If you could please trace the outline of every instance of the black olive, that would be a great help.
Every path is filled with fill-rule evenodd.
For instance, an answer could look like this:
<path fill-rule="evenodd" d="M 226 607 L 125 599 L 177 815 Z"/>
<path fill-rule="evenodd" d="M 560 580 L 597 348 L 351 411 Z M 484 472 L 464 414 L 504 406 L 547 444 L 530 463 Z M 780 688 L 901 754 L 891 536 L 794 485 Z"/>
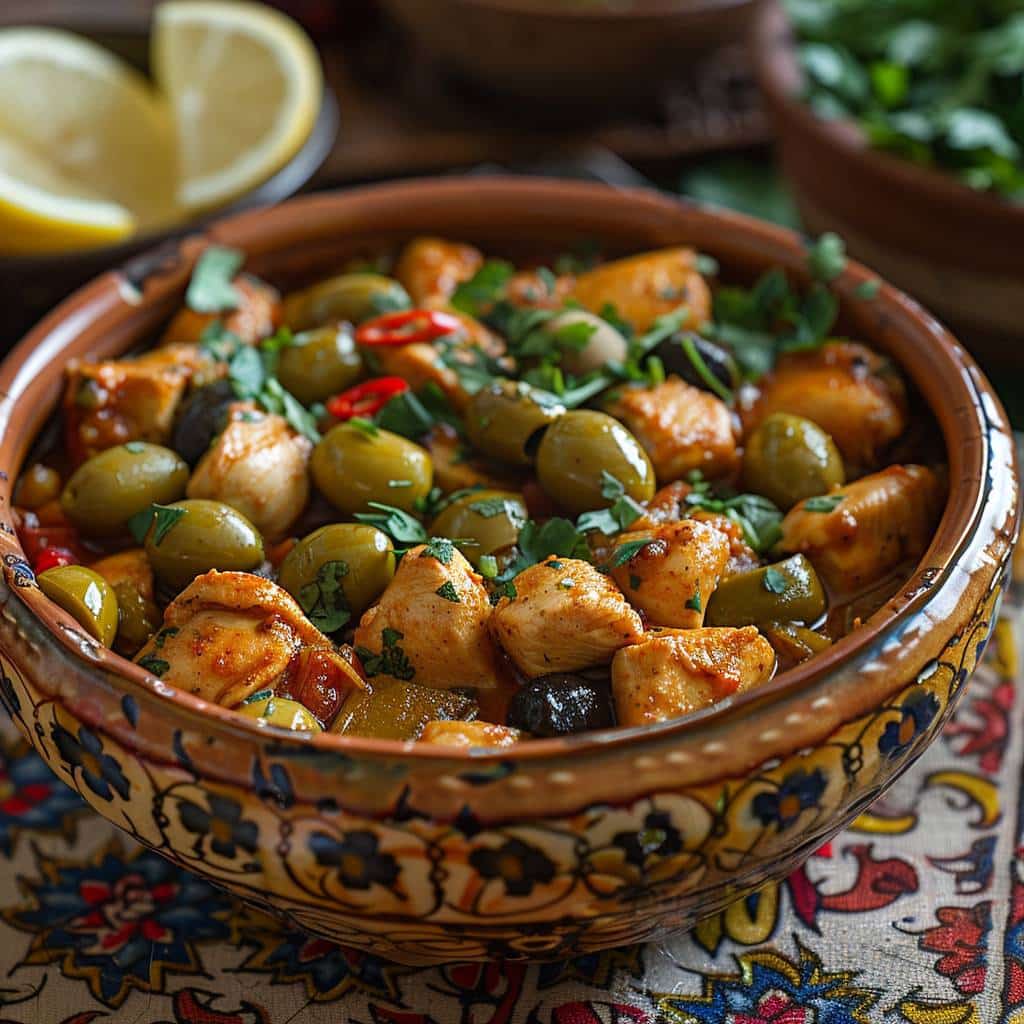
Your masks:
<path fill-rule="evenodd" d="M 675 374 L 696 387 L 717 393 L 721 390 L 710 385 L 704 370 L 723 388 L 733 392 L 740 385 L 740 374 L 732 354 L 724 347 L 692 332 L 677 332 L 659 344 L 652 353 L 659 357 L 667 374 Z"/>
<path fill-rule="evenodd" d="M 214 439 L 223 429 L 226 424 L 230 405 L 237 400 L 231 384 L 224 379 L 197 389 L 187 398 L 179 411 L 172 435 L 172 447 L 190 466 L 194 466 L 208 450 Z"/>
<path fill-rule="evenodd" d="M 522 686 L 511 699 L 508 715 L 508 725 L 527 732 L 536 737 L 550 737 L 611 727 L 615 725 L 609 679 L 595 680 L 577 675 L 556 673 L 531 680 Z"/>

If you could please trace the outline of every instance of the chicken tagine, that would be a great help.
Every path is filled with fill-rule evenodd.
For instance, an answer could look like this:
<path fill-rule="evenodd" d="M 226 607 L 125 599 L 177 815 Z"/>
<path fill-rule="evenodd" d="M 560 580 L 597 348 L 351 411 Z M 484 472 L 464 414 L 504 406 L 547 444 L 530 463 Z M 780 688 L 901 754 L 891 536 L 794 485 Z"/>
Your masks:
<path fill-rule="evenodd" d="M 933 432 L 921 424 L 901 372 L 886 356 L 835 331 L 839 305 L 829 285 L 843 270 L 842 243 L 828 235 L 808 250 L 810 285 L 799 290 L 779 269 L 748 285 L 722 283 L 714 260 L 683 246 L 603 261 L 589 246 L 548 258 L 492 259 L 468 243 L 427 237 L 285 294 L 242 270 L 243 253 L 213 246 L 198 259 L 181 308 L 150 349 L 125 358 L 71 363 L 59 425 L 44 434 L 14 493 L 20 539 L 41 590 L 98 639 L 169 685 L 269 726 L 469 748 L 495 748 L 552 736 L 676 719 L 752 689 L 822 651 L 866 620 L 895 592 L 927 549 L 945 502 L 945 474 Z M 871 302 L 876 283 L 858 290 L 858 301 Z"/>

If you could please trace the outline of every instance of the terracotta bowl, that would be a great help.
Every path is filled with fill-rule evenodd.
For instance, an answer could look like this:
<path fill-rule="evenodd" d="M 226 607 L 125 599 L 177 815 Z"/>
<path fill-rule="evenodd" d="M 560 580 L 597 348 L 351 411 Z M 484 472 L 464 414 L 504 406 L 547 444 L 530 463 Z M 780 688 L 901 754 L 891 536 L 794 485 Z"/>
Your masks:
<path fill-rule="evenodd" d="M 789 21 L 777 0 L 765 0 L 754 16 L 754 37 L 757 73 L 772 121 L 785 173 L 794 190 L 802 218 L 810 231 L 835 230 L 845 238 L 851 252 L 919 299 L 962 332 L 967 345 L 989 365 L 1024 365 L 1024 262 L 1019 254 L 1024 231 L 1024 207 L 967 187 L 948 175 L 872 149 L 853 121 L 820 119 L 801 99 L 803 84 Z"/>
<path fill-rule="evenodd" d="M 381 0 L 383 5 L 435 61 L 474 83 L 500 93 L 536 101 L 548 108 L 571 104 L 592 105 L 658 95 L 667 80 L 685 72 L 687 65 L 717 46 L 744 38 L 754 0 L 629 0 L 625 3 L 571 2 L 564 0 Z"/>
<path fill-rule="evenodd" d="M 550 959 L 659 937 L 688 927 L 766 881 L 784 876 L 871 803 L 934 739 L 960 696 L 992 630 L 1018 525 L 1019 490 L 1011 431 L 991 387 L 956 341 L 913 301 L 887 285 L 873 301 L 855 296 L 870 272 L 853 264 L 834 285 L 844 307 L 842 329 L 895 356 L 937 418 L 947 451 L 952 493 L 932 545 L 904 588 L 862 628 L 813 661 L 736 700 L 673 723 L 535 742 L 479 756 L 388 741 L 277 731 L 169 687 L 94 642 L 40 593 L 11 525 L 10 490 L 32 442 L 55 409 L 69 357 L 116 356 L 151 338 L 181 301 L 193 260 L 212 241 L 245 249 L 250 270 L 284 285 L 328 271 L 349 256 L 429 230 L 497 249 L 597 238 L 622 251 L 688 242 L 720 259 L 725 274 L 738 280 L 780 265 L 802 280 L 806 252 L 796 235 L 737 215 L 702 210 L 652 193 L 594 185 L 500 178 L 411 182 L 308 198 L 233 218 L 97 279 L 54 311 L 0 367 L 0 668 L 0 692 L 14 719 L 55 772 L 107 818 L 165 856 L 311 932 L 410 964 L 496 957 Z"/>

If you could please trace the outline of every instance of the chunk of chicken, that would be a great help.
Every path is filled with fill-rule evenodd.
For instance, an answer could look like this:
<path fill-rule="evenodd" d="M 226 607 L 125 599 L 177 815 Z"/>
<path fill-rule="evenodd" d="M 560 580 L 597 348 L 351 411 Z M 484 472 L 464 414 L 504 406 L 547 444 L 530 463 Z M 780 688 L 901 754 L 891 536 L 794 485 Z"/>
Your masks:
<path fill-rule="evenodd" d="M 240 274 L 232 282 L 239 299 L 237 308 L 223 313 L 200 313 L 184 305 L 167 326 L 161 340 L 162 345 L 178 343 L 194 344 L 199 342 L 204 330 L 216 320 L 221 320 L 225 329 L 247 344 L 253 344 L 273 334 L 281 321 L 281 303 L 279 293 L 268 284 L 250 275 Z"/>
<path fill-rule="evenodd" d="M 618 536 L 616 550 L 623 558 L 638 542 L 648 541 L 621 564 L 615 565 L 620 556 L 613 553 L 611 575 L 633 606 L 643 613 L 647 622 L 658 626 L 694 628 L 702 625 L 707 602 L 718 585 L 729 557 L 730 546 L 727 537 L 712 526 L 689 519 L 650 530 L 632 531 Z"/>
<path fill-rule="evenodd" d="M 896 465 L 846 485 L 829 497 L 842 498 L 831 511 L 815 511 L 802 502 L 793 508 L 783 520 L 779 549 L 788 554 L 800 552 L 808 557 L 823 580 L 835 591 L 848 594 L 861 590 L 904 562 L 920 558 L 929 544 L 942 509 L 942 487 L 930 469 L 915 465 Z"/>
<path fill-rule="evenodd" d="M 442 720 L 427 722 L 418 742 L 439 746 L 464 749 L 469 748 L 495 748 L 512 746 L 522 738 L 522 733 L 512 728 L 479 720 L 470 722 Z"/>
<path fill-rule="evenodd" d="M 682 716 L 708 707 L 733 694 L 753 688 L 769 679 L 775 667 L 775 655 L 771 646 L 752 625 L 742 628 L 721 627 L 686 630 L 651 630 L 640 643 L 621 649 L 612 662 L 612 689 L 618 724 L 625 726 L 650 724 Z"/>
<path fill-rule="evenodd" d="M 609 413 L 622 421 L 638 439 L 650 458 L 659 482 L 665 483 L 682 478 L 692 470 L 699 470 L 711 479 L 732 475 L 739 467 L 738 432 L 728 407 L 713 394 L 690 385 L 673 374 L 655 388 L 623 387 L 615 395 L 607 408 Z"/>
<path fill-rule="evenodd" d="M 144 550 L 140 548 L 134 548 L 112 554 L 91 564 L 91 568 L 102 576 L 112 587 L 129 586 L 147 600 L 152 601 L 154 596 L 154 574 Z"/>
<path fill-rule="evenodd" d="M 248 573 L 212 571 L 196 578 L 165 610 L 163 626 L 141 650 L 135 660 L 166 682 L 219 705 L 234 707 L 258 691 L 287 685 L 290 675 L 299 667 L 300 655 L 312 649 L 322 653 L 337 671 L 338 684 L 350 689 L 364 687 L 356 670 L 305 617 L 298 605 L 285 590 L 270 581 Z"/>
<path fill-rule="evenodd" d="M 437 300 L 447 302 L 459 284 L 471 278 L 484 262 L 482 253 L 473 246 L 436 237 L 423 236 L 411 240 L 403 249 L 395 269 L 395 276 L 405 288 L 415 305 L 422 306 Z"/>
<path fill-rule="evenodd" d="M 616 650 L 639 639 L 643 632 L 641 619 L 611 579 L 587 562 L 553 556 L 519 574 L 514 580 L 515 596 L 501 598 L 490 620 L 491 633 L 519 669 L 529 678 L 557 671 L 572 671 L 608 663 Z"/>
<path fill-rule="evenodd" d="M 378 603 L 365 612 L 355 633 L 355 645 L 368 677 L 400 680 L 438 689 L 457 687 L 491 688 L 497 684 L 495 653 L 486 626 L 492 610 L 482 579 L 450 542 L 437 540 L 408 550 Z"/>
<path fill-rule="evenodd" d="M 814 422 L 832 437 L 844 459 L 849 476 L 875 468 L 885 447 L 899 437 L 907 427 L 907 408 L 904 382 L 891 361 L 863 345 L 846 341 L 831 341 L 816 351 L 783 355 L 772 372 L 762 383 L 762 394 L 746 424 L 750 430 L 772 413 L 784 412 L 801 416 Z"/>
<path fill-rule="evenodd" d="M 451 360 L 472 366 L 482 357 L 497 359 L 503 356 L 505 351 L 504 342 L 473 318 L 446 309 L 449 314 L 457 317 L 462 325 L 460 331 L 444 337 L 433 343 L 418 343 L 396 346 L 377 346 L 372 353 L 372 360 L 377 372 L 384 375 L 402 377 L 415 392 L 432 383 L 439 387 L 455 410 L 460 411 L 467 405 L 470 396 L 456 370 L 443 360 L 442 351 Z"/>
<path fill-rule="evenodd" d="M 575 285 L 575 278 L 570 275 L 560 275 L 553 280 L 545 280 L 536 270 L 524 270 L 516 273 L 510 278 L 505 287 L 505 299 L 515 305 L 560 310 L 572 293 Z"/>
<path fill-rule="evenodd" d="M 467 488 L 478 487 L 502 490 L 519 490 L 523 481 L 523 474 L 512 467 L 498 466 L 495 462 L 477 456 L 459 437 L 453 428 L 446 425 L 439 425 L 424 439 L 423 444 L 431 455 L 434 471 L 434 484 L 445 493 Z"/>
<path fill-rule="evenodd" d="M 281 416 L 258 411 L 251 403 L 234 403 L 230 409 L 227 425 L 198 464 L 187 486 L 187 497 L 219 500 L 239 510 L 267 537 L 274 538 L 283 536 L 305 508 L 309 495 L 307 464 L 313 447 L 308 439 L 295 433 Z"/>
<path fill-rule="evenodd" d="M 591 312 L 600 314 L 606 304 L 614 305 L 616 314 L 631 325 L 638 334 L 650 329 L 656 319 L 685 305 L 689 313 L 681 326 L 699 327 L 710 318 L 711 298 L 709 288 L 697 269 L 697 253 L 683 246 L 654 251 L 606 263 L 584 273 L 577 277 L 572 296 Z"/>
<path fill-rule="evenodd" d="M 721 576 L 723 580 L 731 576 L 747 572 L 761 565 L 761 559 L 746 541 L 743 529 L 738 523 L 723 514 L 697 509 L 690 513 L 692 519 L 710 525 L 727 537 L 729 545 L 729 556 Z"/>
<path fill-rule="evenodd" d="M 161 621 L 161 612 L 154 600 L 154 575 L 144 549 L 136 548 L 116 553 L 91 564 L 91 568 L 102 576 L 112 588 L 117 600 L 119 616 L 118 628 L 114 646 L 119 653 L 132 657 L 158 629 Z"/>

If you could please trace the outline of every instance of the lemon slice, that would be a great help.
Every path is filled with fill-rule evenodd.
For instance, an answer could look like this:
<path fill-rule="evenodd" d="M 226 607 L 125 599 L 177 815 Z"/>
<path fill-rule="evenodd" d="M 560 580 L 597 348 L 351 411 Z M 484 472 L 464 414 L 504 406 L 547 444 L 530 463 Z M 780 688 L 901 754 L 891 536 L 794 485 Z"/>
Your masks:
<path fill-rule="evenodd" d="M 69 180 L 51 164 L 7 139 L 0 138 L 0 251 L 6 254 L 20 254 L 65 251 L 112 244 L 135 232 L 136 222 L 130 211 L 117 204 L 106 201 L 78 183 Z"/>
<path fill-rule="evenodd" d="M 16 220 L 20 247 L 67 248 L 89 243 L 89 234 L 97 231 L 96 245 L 134 229 L 156 228 L 176 218 L 177 163 L 173 126 L 168 106 L 152 91 L 143 77 L 114 56 L 90 42 L 60 30 L 28 28 L 0 30 L 0 138 L 4 143 L 1 196 L 5 223 Z M 60 225 L 67 221 L 69 237 L 63 240 Z M 5 249 L 13 246 L 10 240 L 0 239 Z M 70 239 L 82 229 L 83 238 Z"/>
<path fill-rule="evenodd" d="M 308 37 L 291 19 L 262 5 L 226 0 L 175 0 L 156 8 L 152 41 L 152 66 L 157 83 L 173 106 L 182 172 L 177 201 L 186 209 L 195 211 L 226 204 L 266 180 L 293 157 L 311 133 L 321 100 L 322 78 L 318 57 Z"/>

